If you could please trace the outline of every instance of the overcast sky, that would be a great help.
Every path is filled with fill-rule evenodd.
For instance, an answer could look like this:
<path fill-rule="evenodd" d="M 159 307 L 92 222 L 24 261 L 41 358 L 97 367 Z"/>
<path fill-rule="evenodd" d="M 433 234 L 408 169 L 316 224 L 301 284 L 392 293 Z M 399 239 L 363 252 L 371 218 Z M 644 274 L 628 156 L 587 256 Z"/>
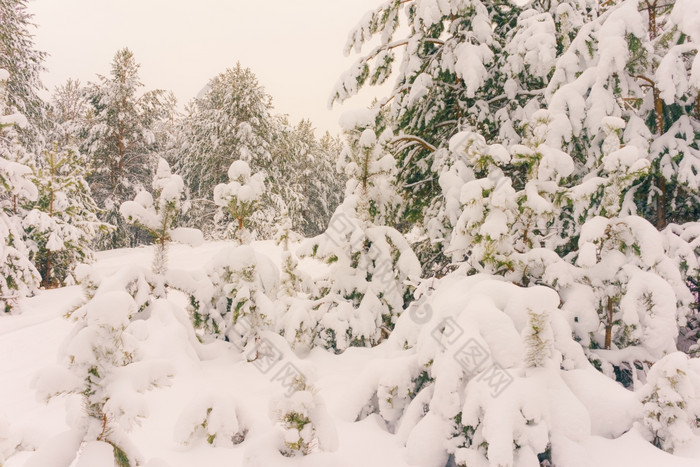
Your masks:
<path fill-rule="evenodd" d="M 308 117 L 320 131 L 339 132 L 337 122 L 342 110 L 365 105 L 370 96 L 356 98 L 331 112 L 327 108 L 327 101 L 333 86 L 341 73 L 352 64 L 355 57 L 345 58 L 342 52 L 349 31 L 365 13 L 379 4 L 380 0 L 54 0 L 30 0 L 28 4 L 34 16 L 37 49 L 49 52 L 43 82 L 50 90 L 70 77 L 85 82 L 94 80 L 96 73 L 106 75 L 115 52 L 120 48 L 129 47 L 141 65 L 140 76 L 147 89 L 161 88 L 173 91 L 181 105 L 194 97 L 210 78 L 239 62 L 254 72 L 273 99 L 277 112 L 289 114 L 293 122 Z"/>

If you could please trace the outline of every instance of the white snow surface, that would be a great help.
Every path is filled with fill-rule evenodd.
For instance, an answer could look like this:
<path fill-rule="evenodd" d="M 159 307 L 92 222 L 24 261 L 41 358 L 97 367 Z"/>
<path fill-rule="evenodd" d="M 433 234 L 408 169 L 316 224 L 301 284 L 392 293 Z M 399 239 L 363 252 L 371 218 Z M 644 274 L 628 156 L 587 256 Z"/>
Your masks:
<path fill-rule="evenodd" d="M 149 413 L 128 434 L 148 467 L 233 466 L 440 466 L 446 463 L 443 441 L 449 433 L 441 414 L 470 401 L 450 401 L 447 380 L 418 392 L 412 401 L 395 398 L 394 406 L 356 421 L 357 410 L 380 381 L 385 389 L 414 376 L 396 371 L 413 365 L 416 358 L 427 357 L 397 348 L 398 335 L 374 348 L 350 348 L 338 356 L 317 347 L 301 357 L 293 352 L 282 337 L 269 333 L 264 335 L 280 350 L 281 361 L 264 373 L 223 340 L 203 345 L 196 340 L 185 310 L 186 298 L 179 292 L 169 291 L 167 301 L 159 300 L 152 308 L 152 314 L 131 332 L 139 339 L 141 361 L 167 360 L 174 371 L 169 385 L 156 387 L 142 395 Z M 42 291 L 22 303 L 23 314 L 0 316 L 0 457 L 3 467 L 93 467 L 113 465 L 108 444 L 95 441 L 80 444 L 80 436 L 66 417 L 67 409 L 81 404 L 77 396 L 56 397 L 47 402 L 36 394 L 41 393 L 40 371 L 57 365 L 62 346 L 75 324 L 62 316 L 83 301 L 81 288 L 75 286 Z M 544 419 L 552 418 L 553 429 L 561 435 L 558 446 L 571 446 L 556 453 L 557 466 L 696 466 L 700 464 L 700 438 L 694 438 L 673 456 L 654 447 L 635 429 L 628 430 L 631 419 L 640 410 L 633 394 L 584 364 L 580 368 L 562 372 L 555 368 L 541 368 L 530 381 L 517 376 L 511 391 L 523 391 L 519 397 L 525 409 L 539 403 L 558 414 L 539 414 Z M 288 363 L 312 378 L 316 398 L 324 403 L 327 415 L 316 428 L 320 442 L 333 448 L 315 450 L 308 456 L 284 457 L 278 450 L 283 441 L 283 429 L 269 411 L 274 400 L 284 405 L 283 387 L 277 374 Z M 534 300 L 529 306 L 545 303 L 556 314 L 557 297 L 543 289 L 527 294 L 514 287 L 474 279 L 469 281 L 478 292 L 468 301 L 476 319 L 497 305 L 500 322 L 477 321 L 485 335 L 499 338 L 482 342 L 505 367 L 515 366 L 521 339 L 517 331 L 525 325 L 524 316 L 508 305 L 513 299 Z M 183 274 L 200 271 L 227 245 L 222 241 L 197 245 L 173 244 L 170 254 L 170 269 Z M 151 246 L 98 253 L 94 273 L 102 278 L 133 267 L 148 269 L 153 253 Z M 429 301 L 437 313 L 433 318 L 453 315 L 465 305 L 463 280 L 453 280 Z M 282 251 L 270 241 L 253 243 L 253 249 L 280 267 Z M 420 319 L 410 323 L 405 316 L 400 334 L 412 341 L 419 335 Z M 567 354 L 571 338 L 562 338 L 559 324 L 553 328 L 556 354 Z M 322 265 L 308 259 L 299 264 L 310 275 L 317 276 Z M 436 360 L 443 378 L 449 374 L 448 360 Z M 528 402 L 528 394 L 547 386 L 547 392 Z M 435 354 L 436 343 L 417 348 Z M 527 436 L 536 444 L 541 437 L 536 430 Z M 431 402 L 437 409 L 424 414 L 424 404 Z M 209 445 L 206 438 L 215 432 L 221 437 Z M 472 385 L 474 398 L 481 390 L 475 380 Z M 397 418 L 403 412 L 398 427 L 386 421 Z M 209 427 L 196 431 L 207 416 Z M 420 334 L 426 340 L 430 330 L 425 328 Z M 2 443 L 14 439 L 10 450 Z M 565 420 L 584 422 L 566 426 Z M 81 456 L 73 459 L 79 446 Z"/>

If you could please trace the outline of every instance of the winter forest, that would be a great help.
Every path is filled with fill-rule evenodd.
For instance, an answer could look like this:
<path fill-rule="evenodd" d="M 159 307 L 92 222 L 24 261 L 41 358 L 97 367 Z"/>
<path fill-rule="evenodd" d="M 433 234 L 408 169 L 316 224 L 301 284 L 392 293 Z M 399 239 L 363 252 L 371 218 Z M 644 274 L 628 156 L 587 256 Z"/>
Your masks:
<path fill-rule="evenodd" d="M 0 0 L 0 467 L 384 466 L 477 467 L 699 466 L 700 455 L 700 0 L 381 0 L 348 31 L 344 52 L 354 63 L 329 88 L 328 105 L 345 109 L 335 132 L 322 132 L 306 117 L 295 123 L 273 107 L 274 100 L 251 68 L 235 60 L 187 102 L 179 104 L 170 90 L 150 89 L 141 82 L 139 58 L 128 46 L 114 51 L 109 72 L 87 82 L 71 79 L 50 90 L 41 82 L 47 55 L 36 46 L 34 21 L 26 0 Z M 370 88 L 379 94 L 370 105 L 353 105 L 353 98 Z"/>

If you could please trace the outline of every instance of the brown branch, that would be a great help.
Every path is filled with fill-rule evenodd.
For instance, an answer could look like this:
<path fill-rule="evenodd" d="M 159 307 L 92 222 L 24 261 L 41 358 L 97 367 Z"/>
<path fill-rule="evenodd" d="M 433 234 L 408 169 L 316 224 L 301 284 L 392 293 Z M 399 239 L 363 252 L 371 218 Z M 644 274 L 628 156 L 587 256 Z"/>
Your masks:
<path fill-rule="evenodd" d="M 399 142 L 409 141 L 419 145 L 425 149 L 431 152 L 435 152 L 437 148 L 420 137 L 412 136 L 408 136 L 401 136 L 394 139 L 389 143 L 393 145 Z"/>
<path fill-rule="evenodd" d="M 637 75 L 633 77 L 637 79 L 641 79 L 647 82 L 652 86 L 655 86 L 655 82 L 649 78 L 646 77 L 642 75 Z"/>
<path fill-rule="evenodd" d="M 410 39 L 403 39 L 387 44 L 378 46 L 373 50 L 365 57 L 359 60 L 358 64 L 359 63 L 365 64 L 377 56 L 381 52 L 391 50 L 403 46 L 408 45 Z M 427 43 L 431 43 L 439 45 L 444 45 L 444 41 L 438 39 L 430 38 L 426 38 L 422 40 Z"/>
<path fill-rule="evenodd" d="M 101 441 L 103 440 L 106 433 L 107 423 L 107 415 L 103 413 L 102 420 L 102 430 L 100 434 L 97 439 L 97 441 Z"/>

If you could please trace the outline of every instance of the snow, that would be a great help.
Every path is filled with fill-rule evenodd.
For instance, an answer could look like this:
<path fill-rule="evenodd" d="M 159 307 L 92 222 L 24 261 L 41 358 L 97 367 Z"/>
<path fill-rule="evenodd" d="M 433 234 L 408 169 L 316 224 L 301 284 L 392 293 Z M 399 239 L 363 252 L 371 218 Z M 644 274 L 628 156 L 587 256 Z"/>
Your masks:
<path fill-rule="evenodd" d="M 365 129 L 362 133 L 359 142 L 360 146 L 365 148 L 369 148 L 375 145 L 377 140 L 375 133 L 372 129 Z"/>
<path fill-rule="evenodd" d="M 348 131 L 358 128 L 365 128 L 373 125 L 379 111 L 370 109 L 358 109 L 356 110 L 349 110 L 344 112 L 339 119 L 339 125 L 343 130 Z"/>
<path fill-rule="evenodd" d="M 196 117 L 182 123 L 188 134 L 162 141 L 155 128 L 140 128 L 116 142 L 130 147 L 130 137 L 163 150 L 198 186 L 194 205 L 213 195 L 214 205 L 187 216 L 186 185 L 163 158 L 140 167 L 156 173 L 152 181 L 119 182 L 133 199 L 122 203 L 110 194 L 105 205 L 151 236 L 155 245 L 99 253 L 95 264 L 78 266 L 73 275 L 82 287 L 36 289 L 42 253 L 48 266 L 78 238 L 68 227 L 60 230 L 48 214 L 24 205 L 38 196 L 26 155 L 18 144 L 28 121 L 18 113 L 0 116 L 6 150 L 0 160 L 0 246 L 4 264 L 0 323 L 0 465 L 109 467 L 125 454 L 133 464 L 154 467 L 202 465 L 283 466 L 529 466 L 696 465 L 700 459 L 700 374 L 695 311 L 700 223 L 670 224 L 662 233 L 648 220 L 659 214 L 691 220 L 700 180 L 697 119 L 693 111 L 700 83 L 700 10 L 697 0 L 678 0 L 649 22 L 639 0 L 522 2 L 515 8 L 474 0 L 391 0 L 365 15 L 348 40 L 345 51 L 369 49 L 338 81 L 330 101 L 344 101 L 365 86 L 396 78 L 391 93 L 368 108 L 344 113 L 340 121 L 347 143 L 324 143 L 323 174 L 338 151 L 337 169 L 348 177 L 344 201 L 338 206 L 333 185 L 314 178 L 312 167 L 287 194 L 278 158 L 307 163 L 317 157 L 299 134 L 313 129 L 304 122 L 296 129 L 270 115 L 271 103 L 262 90 L 234 96 L 241 65 L 212 80 L 192 107 Z M 308 209 L 332 215 L 327 230 L 304 239 L 290 230 Z M 233 241 L 207 242 L 208 229 L 174 228 L 177 221 L 194 222 L 217 223 Z M 70 209 L 70 192 L 62 188 L 51 194 L 52 209 Z M 242 122 L 219 110 L 220 99 L 253 116 Z M 329 194 L 316 207 L 304 193 L 323 185 Z M 93 126 L 88 137 L 98 144 L 109 131 L 105 122 Z M 666 107 L 664 126 L 653 120 L 660 98 Z M 229 138 L 237 140 L 215 160 L 209 157 Z M 274 241 L 253 241 L 265 229 L 275 230 Z M 46 238 L 23 240 L 21 228 Z M 114 118 L 126 124 L 131 117 L 122 108 Z M 107 106 L 111 92 L 96 100 Z"/>
<path fill-rule="evenodd" d="M 26 467 L 69 467 L 71 464 L 82 441 L 83 433 L 78 430 L 70 430 L 56 435 L 43 444 L 28 460 L 24 465 Z M 95 465 L 107 466 L 105 463 Z M 13 464 L 7 463 L 11 466 Z"/>
<path fill-rule="evenodd" d="M 415 80 L 412 86 L 409 94 L 408 101 L 409 105 L 413 105 L 428 94 L 429 90 L 433 83 L 432 78 L 428 73 L 421 73 Z"/>
<path fill-rule="evenodd" d="M 171 240 L 177 242 L 195 247 L 200 246 L 204 243 L 204 237 L 202 231 L 198 229 L 193 228 L 181 227 L 170 230 L 170 236 Z"/>
<path fill-rule="evenodd" d="M 435 386 L 426 386 L 411 400 L 394 396 L 394 405 L 384 405 L 381 412 L 355 421 L 375 387 L 387 392 L 394 386 L 403 387 L 415 375 L 407 368 L 429 357 L 427 353 L 402 350 L 402 336 L 416 344 L 416 336 L 410 337 L 422 328 L 405 313 L 389 341 L 374 348 L 351 348 L 338 356 L 318 348 L 300 358 L 278 337 L 272 341 L 281 349 L 284 362 L 289 362 L 309 376 L 314 390 L 296 392 L 288 399 L 274 373 L 284 367 L 281 361 L 266 374 L 240 357 L 223 341 L 202 345 L 195 338 L 184 309 L 185 296 L 172 290 L 166 300 L 156 300 L 147 319 L 132 321 L 130 332 L 140 343 L 139 364 L 125 381 L 135 381 L 135 390 L 149 385 L 156 366 L 172 376 L 169 386 L 160 385 L 145 394 L 130 410 L 149 414 L 127 434 L 149 467 L 183 467 L 193 465 L 290 465 L 443 466 L 447 459 L 445 442 L 451 430 L 441 414 L 452 412 L 447 393 Z M 0 391 L 11 433 L 18 433 L 26 450 L 10 456 L 4 466 L 70 466 L 82 440 L 82 432 L 67 431 L 65 412 L 80 402 L 72 396 L 52 399 L 47 406 L 29 385 L 41 368 L 53 368 L 52 373 L 43 372 L 44 381 L 68 387 L 75 381 L 57 369 L 56 362 L 60 342 L 70 335 L 71 324 L 61 317 L 81 299 L 79 287 L 43 291 L 24 302 L 25 313 L 0 320 L 0 348 L 6 357 L 0 363 Z M 516 370 L 514 384 L 492 403 L 500 404 L 517 394 L 524 414 L 547 422 L 558 437 L 550 440 L 559 447 L 558 459 L 577 459 L 560 465 L 624 465 L 632 454 L 636 466 L 691 466 L 697 461 L 659 452 L 631 428 L 642 407 L 635 394 L 612 382 L 592 367 L 579 367 L 562 372 L 553 368 L 541 368 L 526 378 Z M 547 306 L 556 317 L 557 295 L 546 288 L 523 290 L 509 284 L 478 277 L 470 279 L 456 277 L 433 285 L 439 291 L 430 298 L 432 324 L 448 314 L 471 308 L 472 320 L 458 322 L 463 329 L 481 328 L 495 359 L 505 365 L 518 365 L 520 333 L 528 319 L 523 307 Z M 123 326 L 126 314 L 103 315 L 104 308 L 128 310 L 134 299 L 116 289 L 123 279 L 104 282 L 112 275 L 127 268 L 149 270 L 151 247 L 100 252 L 93 272 L 105 285 L 86 309 L 86 318 L 102 325 Z M 213 257 L 220 263 L 247 261 L 254 255 L 279 255 L 269 242 L 255 242 L 252 247 L 225 249 L 225 243 L 206 243 L 196 246 L 173 244 L 170 260 L 172 274 L 188 275 L 205 268 Z M 306 457 L 287 458 L 278 453 L 284 431 L 274 412 L 300 406 L 312 408 L 318 450 Z M 94 441 L 83 444 L 76 465 L 110 465 L 111 446 Z M 542 443 L 541 425 L 519 425 L 515 418 L 509 422 L 537 447 Z M 481 398 L 489 387 L 473 379 L 466 394 Z M 484 435 L 491 438 L 496 454 L 503 418 Z M 440 351 L 428 324 L 422 331 L 433 352 Z M 459 451 L 458 459 L 482 459 L 480 453 Z M 57 392 L 39 379 L 34 386 L 41 393 Z M 414 272 L 418 265 L 407 256 L 402 268 Z M 443 376 L 450 374 L 449 359 L 442 359 Z M 555 341 L 563 339 L 558 331 L 551 335 Z M 515 326 L 515 332 L 506 332 L 507 326 Z M 316 265 L 304 262 L 307 271 Z M 487 405 L 489 414 L 498 406 Z M 206 439 L 215 433 L 212 445 Z"/>
<path fill-rule="evenodd" d="M 214 200 L 217 205 L 223 207 L 235 202 L 245 204 L 249 204 L 258 200 L 262 195 L 265 190 L 264 177 L 264 173 L 256 173 L 251 176 L 251 170 L 248 164 L 242 160 L 237 160 L 232 163 L 228 171 L 230 182 L 227 184 L 219 184 L 214 189 Z"/>
<path fill-rule="evenodd" d="M 228 175 L 231 180 L 235 180 L 241 178 L 248 179 L 251 175 L 251 169 L 245 161 L 241 160 L 237 160 L 232 163 L 228 170 Z"/>
<path fill-rule="evenodd" d="M 461 43 L 455 52 L 457 56 L 457 60 L 455 64 L 455 71 L 459 77 L 463 79 L 465 84 L 467 97 L 472 99 L 487 79 L 488 75 L 485 65 L 491 62 L 493 58 L 493 52 L 485 45 L 476 45 L 469 43 Z"/>
<path fill-rule="evenodd" d="M 7 125 L 15 125 L 21 128 L 26 128 L 29 124 L 27 118 L 23 115 L 19 113 L 13 113 L 15 114 L 0 116 L 0 125 L 4 126 Z"/>
<path fill-rule="evenodd" d="M 115 464 L 113 449 L 111 445 L 105 442 L 99 441 L 87 442 L 82 448 L 82 451 L 76 467 L 111 467 Z"/>

